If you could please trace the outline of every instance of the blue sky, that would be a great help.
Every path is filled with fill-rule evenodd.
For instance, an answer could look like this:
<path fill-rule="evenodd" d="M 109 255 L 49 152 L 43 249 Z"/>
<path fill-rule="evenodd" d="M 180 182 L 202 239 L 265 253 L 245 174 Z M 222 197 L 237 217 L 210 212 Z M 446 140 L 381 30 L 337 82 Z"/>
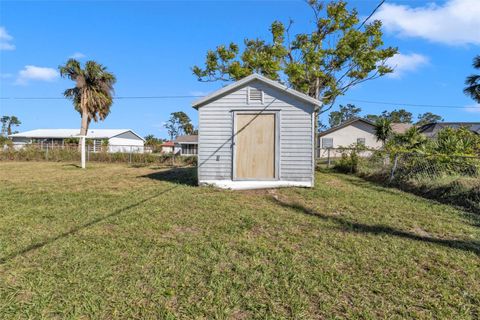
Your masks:
<path fill-rule="evenodd" d="M 202 95 L 221 87 L 222 83 L 200 83 L 192 74 L 190 68 L 196 64 L 202 64 L 207 50 L 231 41 L 241 43 L 244 38 L 269 38 L 268 26 L 275 20 L 287 22 L 290 18 L 294 20 L 293 33 L 311 30 L 312 15 L 307 5 L 301 1 L 215 1 L 175 2 L 153 1 L 49 1 L 0 1 L 0 97 L 62 97 L 63 90 L 74 85 L 71 81 L 59 78 L 56 69 L 70 57 L 75 55 L 82 61 L 92 59 L 104 64 L 117 75 L 116 96 Z M 399 47 L 400 55 L 390 62 L 396 66 L 396 74 L 363 84 L 349 91 L 338 103 L 354 103 L 362 108 L 364 114 L 404 107 L 415 115 L 429 111 L 442 115 L 447 121 L 480 121 L 480 107 L 462 93 L 465 77 L 474 71 L 471 66 L 473 57 L 480 52 L 480 0 L 423 1 L 391 1 L 382 6 L 376 17 L 384 20 L 385 44 Z M 142 135 L 151 134 L 162 137 L 167 135 L 163 125 L 173 111 L 184 110 L 196 125 L 197 113 L 190 105 L 194 98 L 145 100 L 116 100 L 109 116 L 104 122 L 92 123 L 91 128 L 131 128 Z M 75 128 L 80 126 L 80 118 L 68 100 L 41 100 L 0 99 L 0 115 L 17 115 L 23 124 L 17 129 L 21 131 L 39 128 Z M 349 1 L 349 7 L 356 7 L 362 16 L 367 16 L 379 1 Z M 456 106 L 459 108 L 440 108 L 364 103 L 357 100 L 380 101 L 400 103 Z"/>

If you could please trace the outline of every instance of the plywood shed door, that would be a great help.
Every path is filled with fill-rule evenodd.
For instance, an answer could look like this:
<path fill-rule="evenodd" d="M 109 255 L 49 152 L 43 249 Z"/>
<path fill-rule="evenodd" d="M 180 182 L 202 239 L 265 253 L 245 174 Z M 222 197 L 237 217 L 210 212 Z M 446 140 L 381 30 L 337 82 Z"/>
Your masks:
<path fill-rule="evenodd" d="M 235 114 L 236 128 L 235 159 L 235 178 L 241 180 L 271 180 L 275 179 L 275 114 Z"/>

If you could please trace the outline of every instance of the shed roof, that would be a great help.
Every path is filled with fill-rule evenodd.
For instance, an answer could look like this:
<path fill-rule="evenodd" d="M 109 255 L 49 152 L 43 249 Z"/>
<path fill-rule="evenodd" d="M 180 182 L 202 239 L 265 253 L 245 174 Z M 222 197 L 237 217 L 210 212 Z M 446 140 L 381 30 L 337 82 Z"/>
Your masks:
<path fill-rule="evenodd" d="M 35 130 L 27 131 L 9 135 L 9 137 L 39 138 L 54 138 L 59 139 L 72 138 L 76 138 L 80 137 L 80 129 L 37 129 Z M 109 139 L 127 132 L 130 132 L 142 140 L 144 140 L 140 135 L 136 134 L 133 130 L 129 129 L 91 129 L 87 131 L 87 138 L 94 139 Z"/>
<path fill-rule="evenodd" d="M 224 94 L 233 91 L 238 88 L 244 85 L 253 81 L 257 80 L 266 84 L 272 87 L 280 90 L 314 106 L 321 106 L 322 102 L 307 95 L 298 91 L 288 87 L 276 81 L 267 78 L 261 75 L 257 74 L 252 74 L 242 79 L 224 87 L 208 95 L 193 102 L 192 106 L 197 109 L 202 106 Z"/>

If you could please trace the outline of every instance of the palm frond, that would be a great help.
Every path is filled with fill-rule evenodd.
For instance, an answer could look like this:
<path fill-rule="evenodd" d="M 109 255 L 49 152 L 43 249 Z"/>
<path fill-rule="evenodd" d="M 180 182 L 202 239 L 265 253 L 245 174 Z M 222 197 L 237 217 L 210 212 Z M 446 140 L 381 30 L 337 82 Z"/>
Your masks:
<path fill-rule="evenodd" d="M 472 75 L 468 77 L 467 78 L 465 82 L 466 86 L 463 91 L 466 95 L 471 97 L 471 98 L 480 103 L 480 75 Z"/>
<path fill-rule="evenodd" d="M 77 78 L 83 74 L 83 70 L 81 68 L 80 62 L 74 59 L 69 59 L 65 65 L 63 66 L 59 66 L 59 71 L 61 76 L 63 77 L 67 77 L 70 79 L 75 81 Z"/>
<path fill-rule="evenodd" d="M 480 69 L 480 55 L 479 55 L 474 58 L 473 67 L 477 69 Z"/>

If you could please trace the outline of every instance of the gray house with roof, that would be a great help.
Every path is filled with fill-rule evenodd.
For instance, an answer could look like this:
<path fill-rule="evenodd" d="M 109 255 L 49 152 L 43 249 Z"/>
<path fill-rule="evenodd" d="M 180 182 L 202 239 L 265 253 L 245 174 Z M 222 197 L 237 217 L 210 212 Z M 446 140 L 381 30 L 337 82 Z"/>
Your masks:
<path fill-rule="evenodd" d="M 458 129 L 462 127 L 466 127 L 473 132 L 480 134 L 480 122 L 440 122 L 436 123 L 431 123 L 424 125 L 419 128 L 419 131 L 429 138 L 435 137 L 439 131 L 445 128 L 449 128 Z"/>
<path fill-rule="evenodd" d="M 185 156 L 196 156 L 198 153 L 198 135 L 180 135 L 173 141 L 174 145 L 174 153 L 177 154 Z"/>

